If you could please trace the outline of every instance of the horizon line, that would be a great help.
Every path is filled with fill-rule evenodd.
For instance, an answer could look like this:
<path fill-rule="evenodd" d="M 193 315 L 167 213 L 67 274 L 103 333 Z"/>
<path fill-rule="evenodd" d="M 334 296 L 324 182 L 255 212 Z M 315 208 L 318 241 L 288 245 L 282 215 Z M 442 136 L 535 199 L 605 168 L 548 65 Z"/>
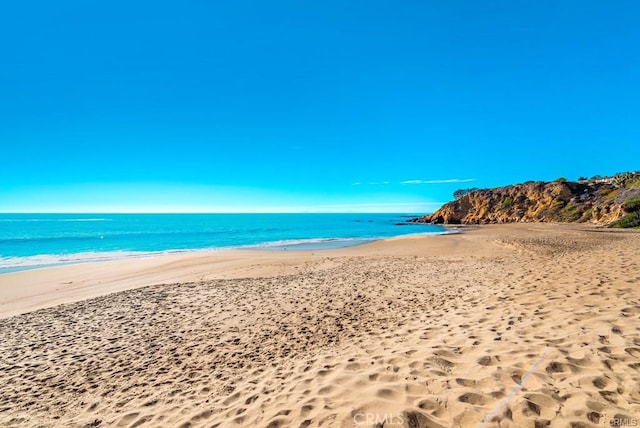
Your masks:
<path fill-rule="evenodd" d="M 111 215 L 134 214 L 140 214 L 144 215 L 153 214 L 419 214 L 425 211 L 414 212 L 394 211 L 347 211 L 341 212 L 335 211 L 227 211 L 148 211 L 137 211 L 133 212 L 121 211 L 114 212 L 84 211 L 79 212 L 69 211 L 9 211 L 0 211 L 0 215 L 16 215 L 39 214 L 45 214 L 50 215 L 54 214 L 91 215 Z"/>

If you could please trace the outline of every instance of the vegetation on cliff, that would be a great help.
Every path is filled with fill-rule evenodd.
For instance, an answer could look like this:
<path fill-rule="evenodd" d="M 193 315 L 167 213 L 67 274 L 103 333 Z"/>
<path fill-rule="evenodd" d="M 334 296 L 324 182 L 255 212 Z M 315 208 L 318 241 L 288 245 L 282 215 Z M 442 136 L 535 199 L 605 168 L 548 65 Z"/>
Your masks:
<path fill-rule="evenodd" d="M 586 222 L 604 224 L 614 227 L 640 227 L 640 172 L 628 172 L 609 177 L 596 176 L 590 179 L 582 178 L 574 182 L 562 178 L 549 182 L 532 181 L 520 184 L 490 189 L 460 189 L 454 193 L 454 200 L 446 204 L 430 215 L 414 219 L 415 222 L 442 224 L 478 224 L 524 222 Z"/>

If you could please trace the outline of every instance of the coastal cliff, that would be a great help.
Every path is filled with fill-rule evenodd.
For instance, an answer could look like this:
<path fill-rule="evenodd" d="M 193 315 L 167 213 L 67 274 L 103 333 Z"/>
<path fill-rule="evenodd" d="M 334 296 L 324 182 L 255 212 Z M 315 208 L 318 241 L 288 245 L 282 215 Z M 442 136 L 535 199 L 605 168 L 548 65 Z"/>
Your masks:
<path fill-rule="evenodd" d="M 640 172 L 618 174 L 612 177 L 587 179 L 571 182 L 561 178 L 551 182 L 530 182 L 502 187 L 487 189 L 473 189 L 457 191 L 455 200 L 444 205 L 433 214 L 413 219 L 413 222 L 441 224 L 481 224 L 527 222 L 586 222 L 618 227 L 640 227 Z"/>

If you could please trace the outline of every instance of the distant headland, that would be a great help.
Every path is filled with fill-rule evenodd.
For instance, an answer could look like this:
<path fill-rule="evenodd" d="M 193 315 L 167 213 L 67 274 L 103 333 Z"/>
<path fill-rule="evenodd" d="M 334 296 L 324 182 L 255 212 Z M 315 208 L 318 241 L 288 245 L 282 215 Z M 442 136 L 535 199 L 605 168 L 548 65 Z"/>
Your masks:
<path fill-rule="evenodd" d="M 640 228 L 640 171 L 620 173 L 609 177 L 595 176 L 591 178 L 582 177 L 575 181 L 569 181 L 564 178 L 559 178 L 551 182 L 529 181 L 524 183 L 488 189 L 461 189 L 454 192 L 454 200 L 444 205 L 433 214 L 413 219 L 411 222 L 441 224 L 479 224 L 545 222 L 565 222 L 592 223 L 621 228 Z"/>

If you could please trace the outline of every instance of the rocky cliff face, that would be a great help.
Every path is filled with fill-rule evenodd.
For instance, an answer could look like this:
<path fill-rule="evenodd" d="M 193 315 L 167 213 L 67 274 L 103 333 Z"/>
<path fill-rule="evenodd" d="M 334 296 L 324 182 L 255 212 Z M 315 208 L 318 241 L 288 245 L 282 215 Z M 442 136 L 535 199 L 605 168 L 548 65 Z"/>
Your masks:
<path fill-rule="evenodd" d="M 632 217 L 631 228 L 640 217 L 639 203 L 633 201 L 640 197 L 640 185 L 636 186 L 636 180 L 631 183 L 616 184 L 614 180 L 602 179 L 597 181 L 565 182 L 530 182 L 498 188 L 474 190 L 443 206 L 431 215 L 414 219 L 415 222 L 443 224 L 479 224 L 525 222 L 587 222 L 611 225 L 622 218 Z"/>

